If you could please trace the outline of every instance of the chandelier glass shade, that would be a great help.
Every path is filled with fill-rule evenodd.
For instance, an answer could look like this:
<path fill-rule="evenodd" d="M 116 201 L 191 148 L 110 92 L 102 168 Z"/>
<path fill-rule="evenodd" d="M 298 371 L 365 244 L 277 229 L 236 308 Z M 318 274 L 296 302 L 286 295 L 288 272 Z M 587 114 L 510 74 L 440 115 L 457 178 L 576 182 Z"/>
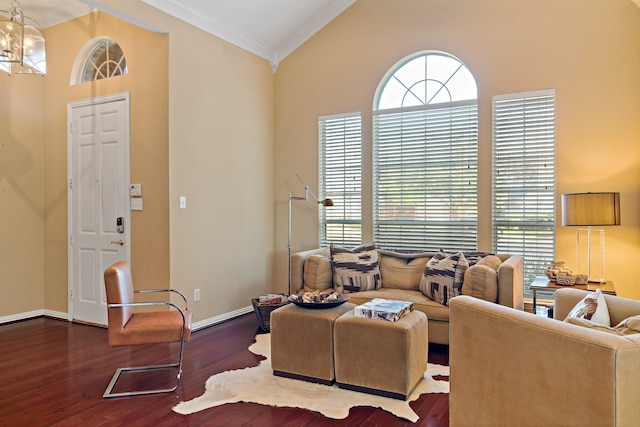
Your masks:
<path fill-rule="evenodd" d="M 12 9 L 10 18 L 0 18 L 0 70 L 4 71 L 10 74 L 35 74 L 46 75 L 46 67 L 45 40 L 41 32 L 36 27 L 24 23 L 25 18 L 18 2 L 14 0 L 11 4 Z"/>

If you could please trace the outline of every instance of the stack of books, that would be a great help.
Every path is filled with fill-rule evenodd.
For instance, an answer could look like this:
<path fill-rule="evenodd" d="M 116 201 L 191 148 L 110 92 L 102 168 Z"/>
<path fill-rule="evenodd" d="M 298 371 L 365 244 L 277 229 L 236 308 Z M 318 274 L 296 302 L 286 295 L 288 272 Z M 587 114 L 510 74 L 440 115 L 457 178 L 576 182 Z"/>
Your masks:
<path fill-rule="evenodd" d="M 285 295 L 279 294 L 266 294 L 268 295 L 260 296 L 258 299 L 258 304 L 261 305 L 279 304 L 283 302 L 287 301 L 287 297 Z"/>
<path fill-rule="evenodd" d="M 413 303 L 409 302 L 376 298 L 366 303 L 355 307 L 354 314 L 356 317 L 360 317 L 374 319 L 379 319 L 389 321 L 397 321 L 407 314 L 412 310 Z"/>

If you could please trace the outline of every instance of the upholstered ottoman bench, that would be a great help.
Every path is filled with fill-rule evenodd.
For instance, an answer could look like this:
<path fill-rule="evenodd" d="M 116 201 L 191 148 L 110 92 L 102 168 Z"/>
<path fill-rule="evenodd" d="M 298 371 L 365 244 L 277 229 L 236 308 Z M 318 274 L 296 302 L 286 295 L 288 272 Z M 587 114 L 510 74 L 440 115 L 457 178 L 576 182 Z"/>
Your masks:
<path fill-rule="evenodd" d="M 289 304 L 271 312 L 270 326 L 271 330 L 271 362 L 274 375 L 331 385 L 334 381 L 334 321 L 343 314 L 353 309 L 356 305 L 349 303 L 345 303 L 335 307 L 324 309 L 311 309 L 298 307 L 294 304 Z"/>
<path fill-rule="evenodd" d="M 336 383 L 342 388 L 375 394 L 398 399 L 406 400 L 423 377 L 427 367 L 428 346 L 427 315 L 418 311 L 412 311 L 396 322 L 356 317 L 352 311 L 344 314 L 336 320 L 334 328 L 334 352 Z"/>

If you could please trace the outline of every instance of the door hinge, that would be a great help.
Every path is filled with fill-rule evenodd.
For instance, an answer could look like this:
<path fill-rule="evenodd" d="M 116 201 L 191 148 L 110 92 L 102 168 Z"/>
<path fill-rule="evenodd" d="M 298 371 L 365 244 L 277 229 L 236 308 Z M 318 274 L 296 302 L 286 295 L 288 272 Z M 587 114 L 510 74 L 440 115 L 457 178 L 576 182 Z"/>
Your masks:
<path fill-rule="evenodd" d="M 72 122 L 70 123 L 69 124 L 69 133 L 71 133 L 72 135 L 73 131 Z"/>
<path fill-rule="evenodd" d="M 69 189 L 71 189 L 72 191 L 73 187 L 73 182 L 71 178 L 69 181 Z"/>
<path fill-rule="evenodd" d="M 72 245 L 73 245 L 73 235 L 70 235 L 69 238 L 69 244 Z"/>

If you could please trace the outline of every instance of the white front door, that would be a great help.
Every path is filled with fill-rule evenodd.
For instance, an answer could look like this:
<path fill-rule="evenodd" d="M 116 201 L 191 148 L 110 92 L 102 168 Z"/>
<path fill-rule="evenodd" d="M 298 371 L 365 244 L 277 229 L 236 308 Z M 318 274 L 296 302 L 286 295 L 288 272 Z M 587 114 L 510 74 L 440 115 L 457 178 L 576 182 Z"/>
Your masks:
<path fill-rule="evenodd" d="M 71 319 L 102 325 L 107 325 L 107 313 L 103 273 L 106 268 L 120 260 L 129 261 L 130 216 L 129 211 L 129 99 L 128 92 L 69 104 L 68 109 L 69 171 L 69 285 L 70 289 L 69 310 Z"/>

